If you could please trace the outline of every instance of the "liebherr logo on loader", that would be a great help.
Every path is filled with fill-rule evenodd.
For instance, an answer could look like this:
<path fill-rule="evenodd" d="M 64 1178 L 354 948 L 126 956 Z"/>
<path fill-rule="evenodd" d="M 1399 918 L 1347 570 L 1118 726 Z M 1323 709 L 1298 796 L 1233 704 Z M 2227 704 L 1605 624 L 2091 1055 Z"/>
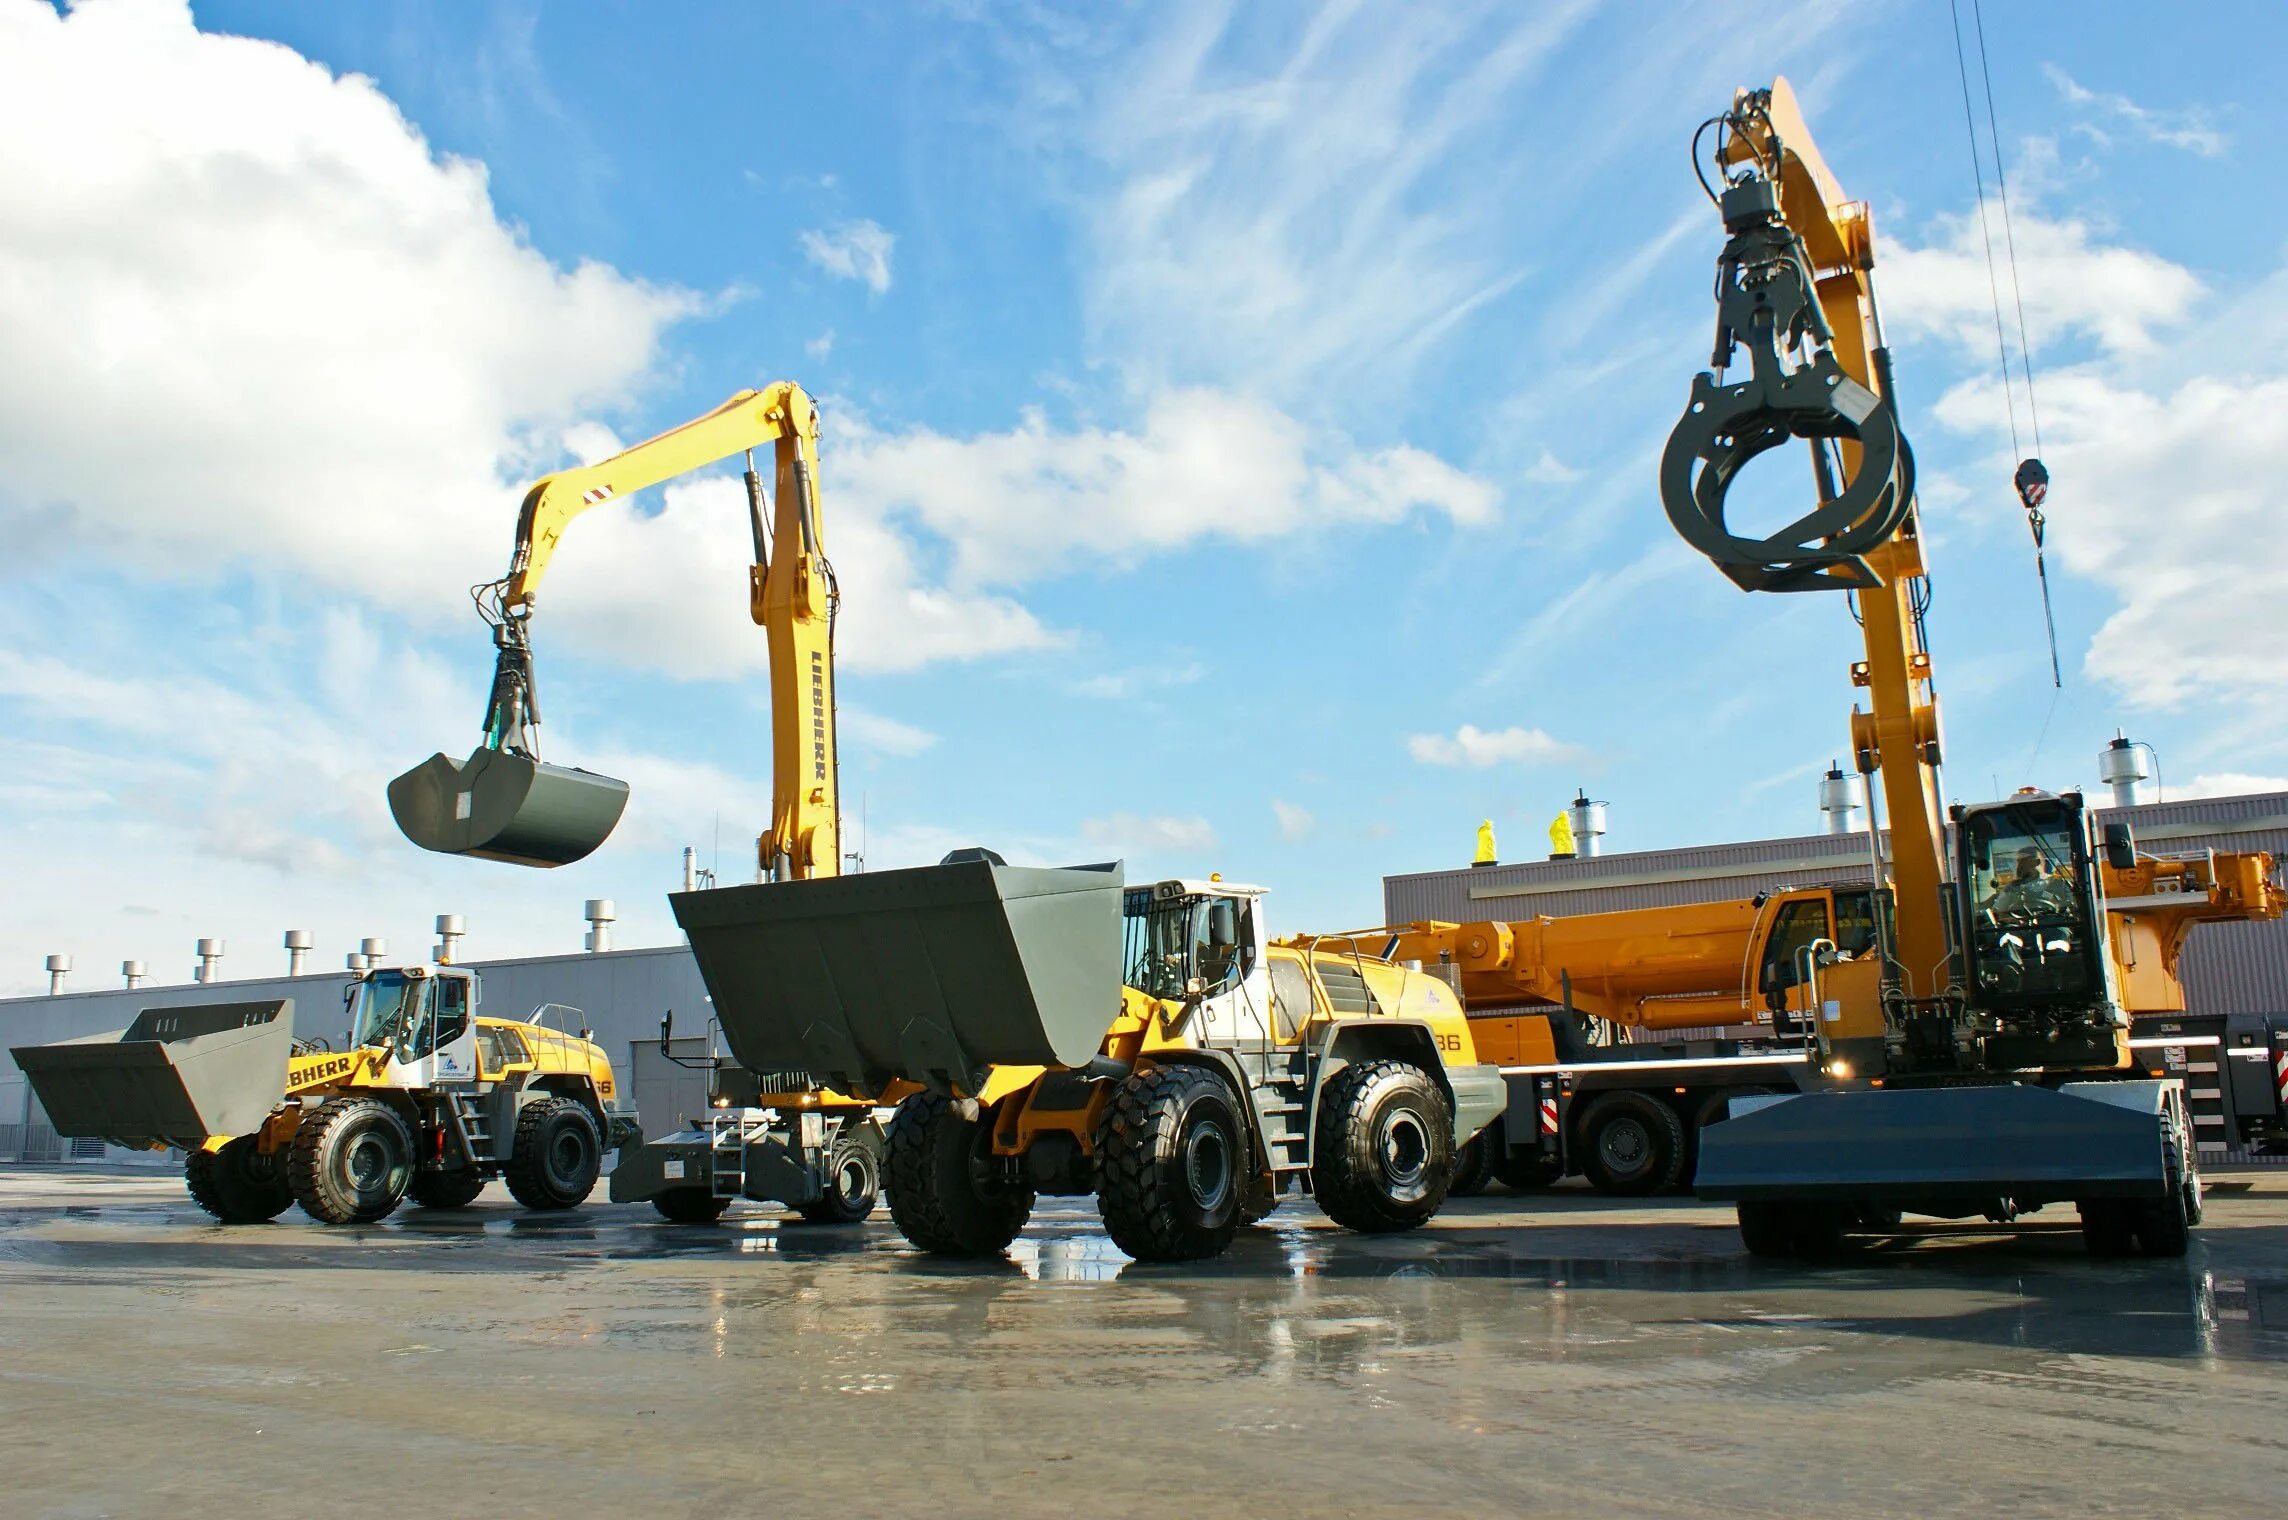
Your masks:
<path fill-rule="evenodd" d="M 292 1086 L 297 1090 L 326 1083 L 350 1075 L 360 1062 L 356 1055 L 339 1055 L 317 1063 L 298 1074 Z"/>

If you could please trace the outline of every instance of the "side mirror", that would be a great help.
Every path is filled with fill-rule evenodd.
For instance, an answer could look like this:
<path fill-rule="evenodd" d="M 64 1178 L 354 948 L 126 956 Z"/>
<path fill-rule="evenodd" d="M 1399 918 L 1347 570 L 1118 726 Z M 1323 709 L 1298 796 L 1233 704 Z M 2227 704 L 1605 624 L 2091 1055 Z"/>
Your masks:
<path fill-rule="evenodd" d="M 2108 822 L 2103 827 L 2103 841 L 2104 857 L 2107 865 L 2117 871 L 2130 871 L 2136 866 L 2136 851 L 2131 827 L 2126 822 Z"/>
<path fill-rule="evenodd" d="M 1968 852 L 1971 869 L 1981 871 L 1987 870 L 1990 864 L 1990 843 L 1982 838 L 1971 842 Z"/>
<path fill-rule="evenodd" d="M 1207 985 L 1204 977 L 1194 976 L 1187 979 L 1185 986 L 1185 994 L 1187 998 L 1197 999 L 1205 995 Z"/>

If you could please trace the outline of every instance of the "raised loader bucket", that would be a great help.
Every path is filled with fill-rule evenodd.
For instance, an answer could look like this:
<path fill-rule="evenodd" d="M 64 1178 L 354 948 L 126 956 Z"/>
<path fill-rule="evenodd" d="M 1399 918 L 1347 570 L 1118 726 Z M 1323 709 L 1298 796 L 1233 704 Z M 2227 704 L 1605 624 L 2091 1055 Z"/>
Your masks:
<path fill-rule="evenodd" d="M 167 1143 L 191 1149 L 210 1136 L 238 1136 L 257 1130 L 283 1097 L 294 1028 L 293 999 L 144 1009 L 127 1029 L 47 1045 L 12 1048 L 11 1053 L 58 1133 L 68 1137 L 98 1137 L 133 1146 Z"/>
<path fill-rule="evenodd" d="M 629 788 L 625 782 L 581 769 L 543 763 L 508 751 L 480 747 L 458 764 L 442 752 L 394 779 L 387 788 L 392 814 L 404 835 L 423 849 L 538 867 L 562 866 L 587 856 L 609 837 L 626 806 Z"/>
<path fill-rule="evenodd" d="M 731 1050 L 750 1071 L 805 1070 L 834 1090 L 870 1097 L 898 1078 L 974 1094 L 991 1065 L 1081 1066 L 1093 1057 L 1120 1005 L 1122 878 L 1120 866 L 1049 869 L 1011 867 L 971 860 L 930 867 L 670 894 Z"/>

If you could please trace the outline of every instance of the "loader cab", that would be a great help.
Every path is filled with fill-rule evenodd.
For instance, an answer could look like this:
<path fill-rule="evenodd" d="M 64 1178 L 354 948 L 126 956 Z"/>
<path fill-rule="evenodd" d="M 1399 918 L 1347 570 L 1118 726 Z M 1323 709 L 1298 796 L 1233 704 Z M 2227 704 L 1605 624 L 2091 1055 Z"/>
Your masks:
<path fill-rule="evenodd" d="M 2026 790 L 2007 800 L 1964 808 L 1958 813 L 1958 895 L 1965 921 L 1961 938 L 1974 1004 L 2006 1018 L 2033 1015 L 2067 1015 L 2111 1003 L 2103 946 L 2097 931 L 2101 906 L 2082 799 Z"/>
<path fill-rule="evenodd" d="M 1149 996 L 1168 1003 L 1197 1005 L 1186 1026 L 1200 1044 L 1271 1039 L 1271 1000 L 1264 927 L 1259 902 L 1264 889 L 1210 880 L 1173 879 L 1127 889 L 1123 896 L 1124 982 Z"/>
<path fill-rule="evenodd" d="M 345 994 L 351 1016 L 350 1042 L 353 1047 L 386 1049 L 390 1054 L 389 1072 L 392 1085 L 423 1088 L 440 1081 L 470 1081 L 478 1075 L 475 1036 L 478 991 L 476 974 L 456 968 L 416 965 L 375 969 L 350 984 Z"/>

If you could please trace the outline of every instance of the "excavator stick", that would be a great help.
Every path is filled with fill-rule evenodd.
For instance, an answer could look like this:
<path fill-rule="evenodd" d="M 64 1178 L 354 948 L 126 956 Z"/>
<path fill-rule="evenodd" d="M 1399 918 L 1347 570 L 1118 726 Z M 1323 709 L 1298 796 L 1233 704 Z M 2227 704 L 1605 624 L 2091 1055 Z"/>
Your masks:
<path fill-rule="evenodd" d="M 628 783 L 582 769 L 549 764 L 507 750 L 480 747 L 461 763 L 440 752 L 392 781 L 387 790 L 392 814 L 404 835 L 423 849 L 543 868 L 579 861 L 600 846 L 617 825 L 628 800 Z"/>
<path fill-rule="evenodd" d="M 919 868 L 672 894 L 671 898 L 733 1054 L 750 1071 L 802 1070 L 837 1092 L 872 1098 L 898 1079 L 974 1095 L 992 1065 L 1082 1066 L 1094 1057 L 1121 1005 L 1123 876 L 1118 864 L 1057 869 L 1011 867 L 976 858 Z"/>
<path fill-rule="evenodd" d="M 67 1137 L 102 1138 L 135 1148 L 166 1144 L 193 1150 L 209 1137 L 246 1135 L 259 1129 L 284 1096 L 294 1025 L 293 999 L 144 1009 L 127 1029 L 40 1046 L 16 1047 L 10 1052 L 57 1131 Z"/>

